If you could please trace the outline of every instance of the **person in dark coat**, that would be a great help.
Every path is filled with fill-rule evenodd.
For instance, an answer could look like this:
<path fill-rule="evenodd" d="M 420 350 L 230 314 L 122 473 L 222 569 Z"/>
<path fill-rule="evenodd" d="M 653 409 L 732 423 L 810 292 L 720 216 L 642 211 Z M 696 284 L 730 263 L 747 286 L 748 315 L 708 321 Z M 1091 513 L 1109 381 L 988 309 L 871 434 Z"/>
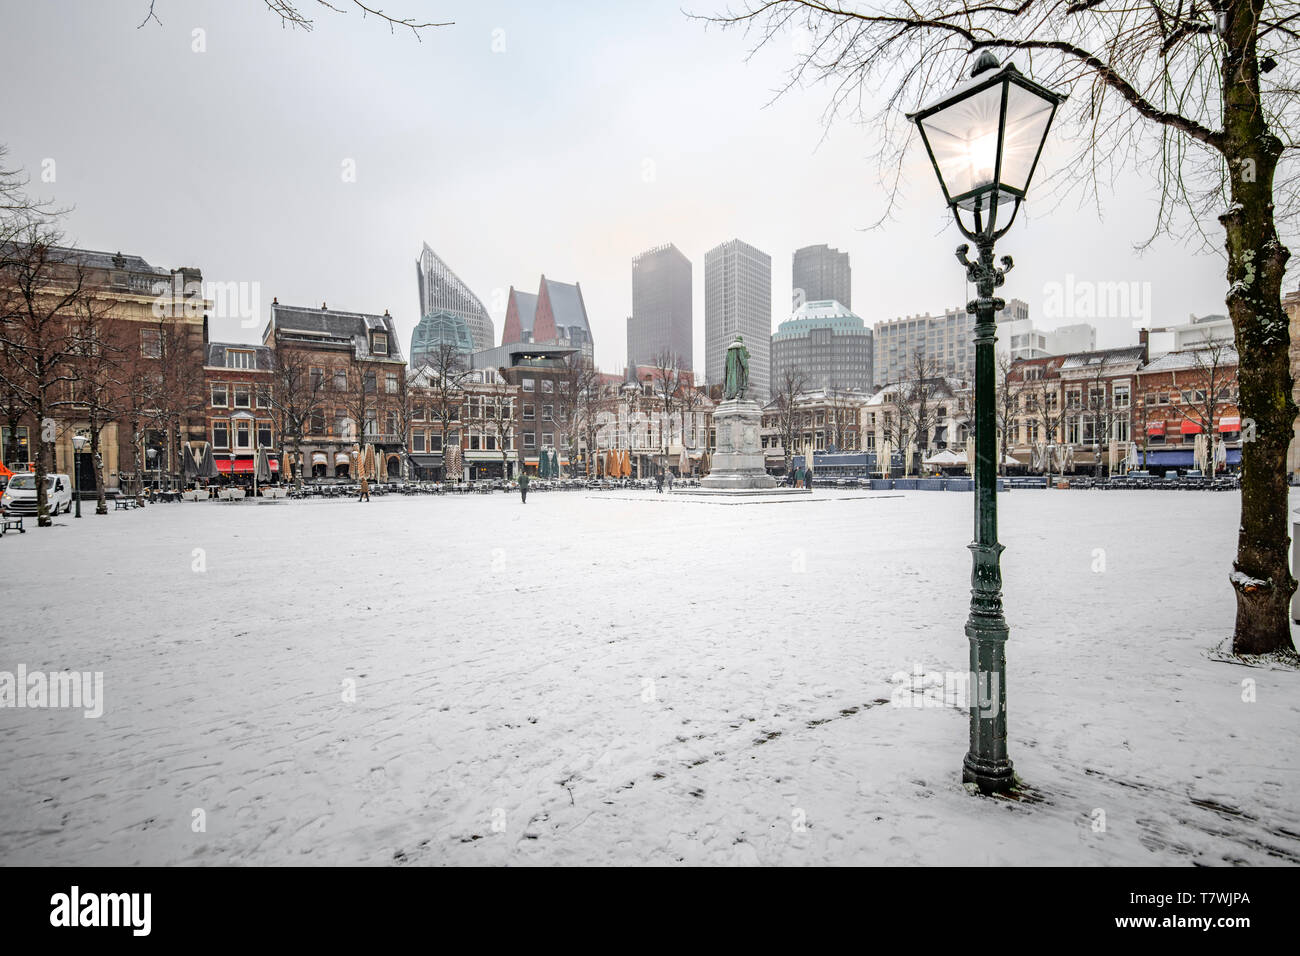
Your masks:
<path fill-rule="evenodd" d="M 664 477 L 662 472 L 656 474 L 656 483 L 657 493 L 663 493 L 664 483 Z"/>
<path fill-rule="evenodd" d="M 360 481 L 359 496 L 359 502 L 364 501 L 368 502 L 370 499 L 370 493 L 368 479 L 363 476 Z"/>
<path fill-rule="evenodd" d="M 811 466 L 806 469 L 805 480 L 805 487 L 809 489 L 813 488 L 813 470 Z"/>
<path fill-rule="evenodd" d="M 528 487 L 530 479 L 527 472 L 521 472 L 519 479 L 519 487 L 521 494 L 521 502 L 526 504 L 526 500 L 528 491 Z"/>

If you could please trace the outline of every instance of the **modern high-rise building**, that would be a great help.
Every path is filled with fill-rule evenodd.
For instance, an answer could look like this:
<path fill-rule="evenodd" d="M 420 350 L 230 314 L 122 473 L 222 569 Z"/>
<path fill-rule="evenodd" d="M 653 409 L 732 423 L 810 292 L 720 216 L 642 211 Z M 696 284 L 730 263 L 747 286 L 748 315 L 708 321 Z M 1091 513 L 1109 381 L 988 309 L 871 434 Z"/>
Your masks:
<path fill-rule="evenodd" d="M 487 349 L 494 345 L 494 326 L 489 313 L 478 298 L 425 243 L 417 263 L 421 318 L 440 312 L 448 312 L 463 318 L 470 332 L 476 349 Z"/>
<path fill-rule="evenodd" d="M 726 350 L 737 334 L 742 336 L 750 354 L 749 388 L 747 396 L 763 404 L 770 398 L 770 340 L 772 332 L 771 260 L 768 255 L 739 240 L 730 240 L 705 253 L 705 270 L 706 380 L 711 385 L 724 383 Z"/>
<path fill-rule="evenodd" d="M 829 248 L 825 243 L 798 249 L 793 254 L 792 288 L 794 308 L 798 308 L 802 303 L 818 301 L 838 301 L 847 309 L 851 309 L 851 271 L 848 253 Z"/>
<path fill-rule="evenodd" d="M 412 334 L 409 359 L 412 369 L 428 363 L 445 368 L 445 363 L 439 359 L 444 344 L 453 347 L 458 354 L 469 355 L 477 349 L 467 322 L 461 315 L 445 310 L 441 310 L 423 315 Z"/>
<path fill-rule="evenodd" d="M 856 389 L 868 394 L 871 389 L 873 356 L 872 331 L 866 327 L 864 321 L 837 301 L 808 301 L 795 310 L 790 320 L 781 323 L 771 338 L 771 388 L 776 393 L 783 393 L 786 371 L 797 373 L 802 380 L 802 390 L 828 389 L 837 390 Z"/>
<path fill-rule="evenodd" d="M 692 266 L 690 260 L 671 243 L 646 251 L 632 260 L 632 314 L 627 321 L 627 368 L 657 365 L 660 356 L 665 350 L 675 357 L 679 368 L 689 370 L 693 368 Z"/>
<path fill-rule="evenodd" d="M 931 368 L 938 374 L 973 382 L 975 350 L 973 340 L 974 316 L 961 307 L 947 310 L 941 315 L 920 314 L 876 323 L 874 330 L 874 358 L 873 367 L 874 385 L 882 386 L 912 377 L 909 371 L 918 352 L 924 355 Z M 1023 300 L 1011 299 L 998 315 L 998 321 L 1027 321 L 1029 306 Z"/>
<path fill-rule="evenodd" d="M 502 346 L 511 346 L 521 344 L 549 344 L 570 347 L 579 352 L 589 361 L 594 359 L 594 343 L 581 290 L 580 283 L 570 284 L 547 279 L 543 274 L 536 296 L 510 287 L 504 326 Z"/>

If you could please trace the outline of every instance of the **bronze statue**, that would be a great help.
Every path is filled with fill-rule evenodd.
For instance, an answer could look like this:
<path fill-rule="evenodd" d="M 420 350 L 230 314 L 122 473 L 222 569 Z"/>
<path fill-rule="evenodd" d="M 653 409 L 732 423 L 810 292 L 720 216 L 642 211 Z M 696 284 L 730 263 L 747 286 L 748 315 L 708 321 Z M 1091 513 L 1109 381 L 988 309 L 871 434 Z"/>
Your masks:
<path fill-rule="evenodd" d="M 724 400 L 743 399 L 748 386 L 750 353 L 744 344 L 742 336 L 737 335 L 727 350 L 725 368 Z"/>

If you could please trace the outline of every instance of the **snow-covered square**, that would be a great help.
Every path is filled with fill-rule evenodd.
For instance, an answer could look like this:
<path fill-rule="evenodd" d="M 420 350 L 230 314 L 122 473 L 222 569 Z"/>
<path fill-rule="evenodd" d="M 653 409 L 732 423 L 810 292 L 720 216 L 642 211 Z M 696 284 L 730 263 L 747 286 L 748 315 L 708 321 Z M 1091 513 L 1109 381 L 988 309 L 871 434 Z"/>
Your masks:
<path fill-rule="evenodd" d="M 628 492 L 406 498 L 392 495 L 370 501 L 187 502 L 76 520 L 0 541 L 5 625 L 0 670 L 103 672 L 104 715 L 90 719 L 74 708 L 0 708 L 0 858 L 11 864 L 1272 864 L 1300 862 L 1300 673 L 1215 660 L 1212 650 L 1231 631 L 1234 603 L 1227 582 L 1238 504 L 1236 493 L 1016 491 L 999 496 L 1007 620 L 1010 751 L 1029 799 L 975 797 L 960 784 L 968 715 L 956 706 L 896 706 L 917 676 L 966 671 L 972 495 L 959 493 L 819 493 L 807 498 L 743 504 Z"/>

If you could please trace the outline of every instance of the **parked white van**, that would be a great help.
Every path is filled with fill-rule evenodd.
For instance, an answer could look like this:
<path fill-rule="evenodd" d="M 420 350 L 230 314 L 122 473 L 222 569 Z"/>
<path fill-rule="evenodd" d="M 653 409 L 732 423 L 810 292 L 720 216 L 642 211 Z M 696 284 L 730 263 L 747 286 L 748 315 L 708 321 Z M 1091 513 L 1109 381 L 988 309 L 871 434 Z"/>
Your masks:
<path fill-rule="evenodd" d="M 26 516 L 35 516 L 37 512 L 37 490 L 35 474 L 30 472 L 14 474 L 0 498 L 0 508 L 8 513 Z M 47 505 L 51 516 L 70 512 L 73 506 L 72 479 L 66 474 L 46 474 Z"/>

